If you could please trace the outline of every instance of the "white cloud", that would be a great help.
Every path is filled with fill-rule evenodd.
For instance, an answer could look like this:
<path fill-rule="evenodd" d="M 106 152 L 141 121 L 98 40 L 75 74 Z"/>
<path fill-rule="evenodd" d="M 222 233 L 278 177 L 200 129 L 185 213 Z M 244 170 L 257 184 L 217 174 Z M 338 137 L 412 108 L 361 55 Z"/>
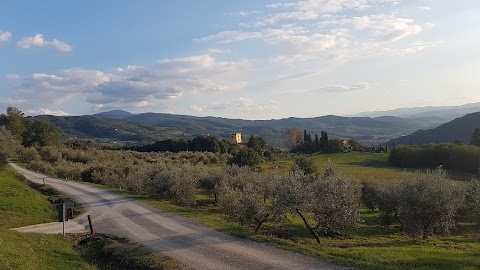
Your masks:
<path fill-rule="evenodd" d="M 40 109 L 32 110 L 28 110 L 25 112 L 29 115 L 46 115 L 63 116 L 69 116 L 70 114 L 60 110 L 52 110 L 44 108 L 38 108 Z"/>
<path fill-rule="evenodd" d="M 390 55 L 401 56 L 417 53 L 429 48 L 433 48 L 439 45 L 437 44 L 439 43 L 428 43 L 419 42 L 411 44 L 410 43 L 409 47 L 401 48 L 383 48 L 381 51 L 382 53 Z"/>
<path fill-rule="evenodd" d="M 6 107 L 12 106 L 15 107 L 19 107 L 24 105 L 28 102 L 25 100 L 19 100 L 8 98 L 0 98 L 0 106 L 5 108 Z"/>
<path fill-rule="evenodd" d="M 212 49 L 208 49 L 208 52 L 212 54 L 230 54 L 233 52 L 229 49 L 224 50 L 218 49 L 214 49 L 210 48 Z"/>
<path fill-rule="evenodd" d="M 309 36 L 307 35 L 282 35 L 273 37 L 266 40 L 266 43 L 279 46 L 284 48 L 295 52 L 300 51 L 307 53 L 323 51 L 331 48 L 335 46 L 335 41 L 336 37 L 333 35 L 314 34 Z"/>
<path fill-rule="evenodd" d="M 43 34 L 36 34 L 35 36 L 31 37 L 26 37 L 21 40 L 17 42 L 17 48 L 28 49 L 32 47 L 50 47 L 54 48 L 57 52 L 64 53 L 71 52 L 72 50 L 72 46 L 63 41 L 58 40 L 54 39 L 50 41 L 45 39 L 44 38 Z"/>
<path fill-rule="evenodd" d="M 403 52 L 396 48 L 399 42 L 416 35 L 433 26 L 429 23 L 418 24 L 411 18 L 401 18 L 396 11 L 389 12 L 383 7 L 396 5 L 399 1 L 391 0 L 308 0 L 304 1 L 266 5 L 275 13 L 261 13 L 259 20 L 241 24 L 252 28 L 240 30 L 239 29 L 223 31 L 200 38 L 195 39 L 196 41 L 207 42 L 230 43 L 251 40 L 261 40 L 268 46 L 273 47 L 267 55 L 271 63 L 283 64 L 293 66 L 302 62 L 318 62 L 335 65 L 344 63 L 349 60 L 381 53 L 388 55 L 419 52 L 427 48 L 417 46 L 409 47 L 404 45 Z M 363 14 L 377 11 L 381 10 L 386 13 L 361 15 Z M 289 20 L 287 24 L 278 22 Z M 351 16 L 352 12 L 358 16 Z"/>
<path fill-rule="evenodd" d="M 355 31 L 360 31 L 364 30 L 368 31 L 366 35 L 378 41 L 393 41 L 412 35 L 422 32 L 423 28 L 420 24 L 415 24 L 413 19 L 398 18 L 393 15 L 381 14 L 374 15 L 355 17 L 344 19 L 337 21 L 327 22 L 332 24 L 347 25 L 351 25 Z"/>
<path fill-rule="evenodd" d="M 252 113 L 277 112 L 279 109 L 275 101 L 270 101 L 266 103 L 257 103 L 250 99 L 242 97 L 238 98 L 219 102 L 214 102 L 209 105 L 203 106 L 192 105 L 190 108 L 192 111 L 199 112 L 203 112 L 224 111 L 245 113 L 249 114 Z"/>
<path fill-rule="evenodd" d="M 371 88 L 373 84 L 366 82 L 356 83 L 358 84 L 348 85 L 331 85 L 322 87 L 315 90 L 309 92 L 316 92 L 320 91 L 325 92 L 323 91 L 330 92 L 345 92 L 356 91 L 367 90 Z"/>
<path fill-rule="evenodd" d="M 262 21 L 256 23 L 257 26 L 262 26 L 276 23 L 282 20 L 312 20 L 317 19 L 324 15 L 335 14 L 349 10 L 358 11 L 363 11 L 379 5 L 387 3 L 394 4 L 398 1 L 395 0 L 308 0 L 296 2 L 282 3 L 271 4 L 266 6 L 267 8 L 276 9 L 282 8 L 285 9 L 290 9 L 290 11 L 276 13 L 267 18 Z"/>
<path fill-rule="evenodd" d="M 232 30 L 230 31 L 224 31 L 204 37 L 194 39 L 194 41 L 204 41 L 202 42 L 208 41 L 217 40 L 221 43 L 231 43 L 235 41 L 242 41 L 252 39 L 261 39 L 264 35 L 260 32 L 251 32 L 239 30 Z"/>
<path fill-rule="evenodd" d="M 9 41 L 12 35 L 11 32 L 0 32 L 0 42 L 3 41 Z"/>
<path fill-rule="evenodd" d="M 427 6 L 422 6 L 417 8 L 420 10 L 425 11 L 431 11 L 431 8 Z"/>
<path fill-rule="evenodd" d="M 12 80 L 16 80 L 21 78 L 21 76 L 17 74 L 7 74 L 6 77 L 7 79 Z"/>

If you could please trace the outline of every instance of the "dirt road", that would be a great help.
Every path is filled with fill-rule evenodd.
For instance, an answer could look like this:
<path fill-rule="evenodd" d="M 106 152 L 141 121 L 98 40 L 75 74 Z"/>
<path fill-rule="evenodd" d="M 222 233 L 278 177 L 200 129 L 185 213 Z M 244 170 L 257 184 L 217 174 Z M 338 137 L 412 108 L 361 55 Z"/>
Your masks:
<path fill-rule="evenodd" d="M 153 209 L 143 204 L 110 192 L 91 187 L 80 183 L 60 180 L 29 171 L 12 164 L 10 165 L 31 181 L 43 184 L 43 177 L 47 184 L 66 194 L 82 205 L 86 211 L 83 215 L 76 217 L 71 228 L 88 228 L 87 215 L 91 215 L 96 232 L 111 234 L 127 238 L 152 250 L 171 257 L 180 262 L 188 269 L 352 269 L 326 263 L 306 256 L 283 250 L 261 243 L 237 238 L 209 229 L 204 226 L 174 215 Z M 42 232 L 41 226 L 37 231 Z M 58 226 L 53 228 L 58 231 Z"/>

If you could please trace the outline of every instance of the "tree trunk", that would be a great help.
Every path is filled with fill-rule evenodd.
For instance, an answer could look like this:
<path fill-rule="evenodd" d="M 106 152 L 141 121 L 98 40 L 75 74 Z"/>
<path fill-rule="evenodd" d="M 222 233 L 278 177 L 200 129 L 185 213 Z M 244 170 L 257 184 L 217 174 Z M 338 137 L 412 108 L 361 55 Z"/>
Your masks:
<path fill-rule="evenodd" d="M 395 219 L 399 222 L 402 229 L 403 231 L 403 227 L 404 229 L 403 223 L 400 219 L 398 215 L 398 212 L 396 211 L 394 211 L 394 215 Z"/>
<path fill-rule="evenodd" d="M 300 209 L 296 209 L 296 212 L 299 214 L 303 221 L 305 225 L 310 232 L 314 237 L 316 240 L 319 245 L 320 243 L 320 239 L 317 233 L 308 223 L 306 219 L 299 210 Z"/>
<path fill-rule="evenodd" d="M 256 217 L 255 219 L 258 223 L 258 224 L 255 230 L 255 232 L 256 234 L 262 225 L 268 218 L 270 214 L 269 212 L 262 220 L 258 220 Z"/>

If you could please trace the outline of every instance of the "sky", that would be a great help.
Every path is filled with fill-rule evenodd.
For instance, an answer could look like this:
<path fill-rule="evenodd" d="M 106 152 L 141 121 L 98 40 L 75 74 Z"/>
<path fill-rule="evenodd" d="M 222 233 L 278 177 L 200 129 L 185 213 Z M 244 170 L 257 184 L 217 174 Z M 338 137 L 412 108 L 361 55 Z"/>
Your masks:
<path fill-rule="evenodd" d="M 480 101 L 480 1 L 466 0 L 351 0 L 259 1 L 186 0 L 164 1 L 151 0 L 97 1 L 34 1 L 0 1 L 0 107 L 15 106 L 27 114 L 81 115 L 119 109 L 136 113 L 153 112 L 249 119 L 273 119 L 289 117 L 310 117 L 334 114 L 343 115 L 405 107 L 458 105 Z"/>

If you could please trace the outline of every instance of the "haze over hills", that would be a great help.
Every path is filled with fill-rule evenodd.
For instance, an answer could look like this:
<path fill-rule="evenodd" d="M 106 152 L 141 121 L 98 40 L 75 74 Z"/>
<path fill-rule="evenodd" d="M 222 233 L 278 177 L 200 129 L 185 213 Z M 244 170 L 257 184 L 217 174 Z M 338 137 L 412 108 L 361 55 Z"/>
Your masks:
<path fill-rule="evenodd" d="M 469 142 L 473 133 L 476 128 L 480 128 L 480 112 L 475 112 L 456 119 L 432 129 L 423 130 L 419 130 L 410 135 L 404 136 L 390 140 L 387 145 L 392 146 L 394 141 L 396 145 L 405 144 L 418 144 L 441 143 L 452 143 L 459 140 L 463 140 Z"/>
<path fill-rule="evenodd" d="M 467 114 L 480 111 L 480 102 L 476 103 L 472 103 L 463 105 L 455 106 L 430 106 L 422 107 L 404 108 L 400 108 L 392 110 L 382 111 L 368 112 L 364 112 L 352 115 L 353 116 L 373 117 L 386 116 L 395 116 L 403 118 L 423 118 L 427 121 L 433 121 L 432 122 L 439 121 L 436 123 L 446 122 L 450 121 L 456 118 L 461 117 Z"/>

